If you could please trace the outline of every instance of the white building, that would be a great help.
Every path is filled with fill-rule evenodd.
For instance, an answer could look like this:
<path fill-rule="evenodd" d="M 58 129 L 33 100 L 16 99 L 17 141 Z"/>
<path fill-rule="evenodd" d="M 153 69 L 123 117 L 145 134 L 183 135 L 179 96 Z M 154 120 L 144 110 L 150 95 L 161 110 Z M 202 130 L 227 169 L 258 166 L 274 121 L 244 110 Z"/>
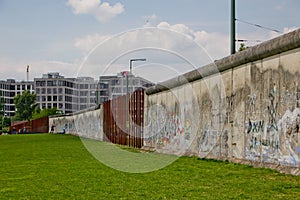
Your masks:
<path fill-rule="evenodd" d="M 145 89 L 153 85 L 153 83 L 143 78 L 134 76 L 135 75 L 129 75 L 129 72 L 125 71 L 113 76 L 100 76 L 99 79 L 97 91 L 97 97 L 98 103 L 101 103 L 105 101 L 113 99 L 119 96 L 125 95 L 128 93 L 126 92 L 131 93 L 136 90 L 141 88 Z"/>
<path fill-rule="evenodd" d="M 71 113 L 88 108 L 96 105 L 95 90 L 97 83 L 93 78 L 87 77 L 70 78 L 66 78 L 62 76 L 57 72 L 53 73 L 44 74 L 42 78 L 35 78 L 34 81 L 35 89 L 37 97 L 36 96 L 36 101 L 39 105 L 41 109 L 50 108 L 56 107 L 56 108 L 64 113 Z"/>
<path fill-rule="evenodd" d="M 0 109 L 3 110 L 5 116 L 14 116 L 15 112 L 14 97 L 18 95 L 18 94 L 22 94 L 24 91 L 28 90 L 32 93 L 34 93 L 34 82 L 32 81 L 24 81 L 18 82 L 14 79 L 7 79 L 6 81 L 0 80 L 0 97 L 3 98 L 4 102 L 4 107 Z"/>

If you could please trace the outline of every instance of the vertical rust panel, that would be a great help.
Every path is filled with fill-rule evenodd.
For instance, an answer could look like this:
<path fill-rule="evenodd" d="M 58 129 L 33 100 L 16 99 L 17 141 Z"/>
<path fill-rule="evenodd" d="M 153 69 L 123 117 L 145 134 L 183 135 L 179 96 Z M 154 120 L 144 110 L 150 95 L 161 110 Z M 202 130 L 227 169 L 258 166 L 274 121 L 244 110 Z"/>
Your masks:
<path fill-rule="evenodd" d="M 24 133 L 24 128 L 26 128 L 26 133 L 47 133 L 49 130 L 49 117 L 47 116 L 45 117 L 44 117 L 28 121 L 16 122 L 12 122 L 11 125 L 10 130 L 12 131 L 14 127 L 18 133 Z"/>
<path fill-rule="evenodd" d="M 128 96 L 128 103 L 126 95 L 108 101 L 103 103 L 103 128 L 104 134 L 109 142 L 115 143 L 117 144 L 126 145 L 138 148 L 142 148 L 142 138 L 143 124 L 144 102 L 144 90 L 138 90 Z M 126 118 L 128 114 L 129 126 L 127 126 L 127 120 Z"/>

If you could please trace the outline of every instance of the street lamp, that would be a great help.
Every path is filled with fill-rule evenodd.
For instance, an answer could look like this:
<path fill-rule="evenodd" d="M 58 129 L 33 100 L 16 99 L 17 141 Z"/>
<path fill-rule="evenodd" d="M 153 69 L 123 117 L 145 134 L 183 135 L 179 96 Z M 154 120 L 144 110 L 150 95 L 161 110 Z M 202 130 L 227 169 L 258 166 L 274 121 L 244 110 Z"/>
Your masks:
<path fill-rule="evenodd" d="M 131 59 L 130 62 L 130 75 L 132 75 L 132 62 L 139 61 L 144 61 L 145 63 L 146 59 L 144 58 L 142 59 Z"/>
<path fill-rule="evenodd" d="M 129 111 L 130 113 L 129 105 L 129 101 L 128 97 L 129 93 L 129 90 L 128 85 L 129 87 L 128 73 L 126 76 L 126 129 L 128 136 L 128 143 L 130 147 L 130 135 L 131 129 L 129 117 Z M 130 59 L 130 71 L 129 75 L 132 77 L 133 73 L 132 75 L 132 63 L 136 61 L 141 61 L 145 62 L 147 60 L 144 58 L 140 58 L 142 59 Z"/>

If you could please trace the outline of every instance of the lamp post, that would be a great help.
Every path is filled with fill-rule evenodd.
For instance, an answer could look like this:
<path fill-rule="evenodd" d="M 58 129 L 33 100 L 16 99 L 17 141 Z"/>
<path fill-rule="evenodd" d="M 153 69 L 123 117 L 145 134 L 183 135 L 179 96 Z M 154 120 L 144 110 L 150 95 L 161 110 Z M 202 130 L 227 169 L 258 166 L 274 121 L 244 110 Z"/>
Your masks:
<path fill-rule="evenodd" d="M 230 23 L 231 27 L 231 35 L 230 39 L 231 49 L 231 54 L 235 54 L 236 53 L 236 49 L 235 45 L 236 41 L 235 30 L 236 32 L 235 27 L 236 29 L 235 22 L 236 21 L 235 14 L 235 0 L 231 0 L 231 25 Z"/>
<path fill-rule="evenodd" d="M 128 136 L 128 144 L 130 147 L 130 139 L 131 129 L 129 117 L 130 108 L 129 107 L 129 86 L 128 73 L 126 76 L 126 129 Z M 145 62 L 147 60 L 144 58 L 140 59 L 130 59 L 130 71 L 129 75 L 131 78 L 133 74 L 132 73 L 132 63 L 136 61 L 141 61 Z"/>

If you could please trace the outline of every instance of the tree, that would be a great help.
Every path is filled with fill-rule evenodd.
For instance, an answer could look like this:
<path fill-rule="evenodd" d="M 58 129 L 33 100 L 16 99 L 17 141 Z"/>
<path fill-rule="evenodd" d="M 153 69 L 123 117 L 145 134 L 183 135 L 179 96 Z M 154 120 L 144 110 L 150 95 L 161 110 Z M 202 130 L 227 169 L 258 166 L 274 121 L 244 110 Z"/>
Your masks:
<path fill-rule="evenodd" d="M 4 118 L 5 120 L 4 115 L 4 99 L 2 95 L 2 91 L 0 91 L 0 115 L 1 125 L 0 130 L 2 130 L 4 126 Z"/>
<path fill-rule="evenodd" d="M 32 119 L 36 119 L 47 116 L 54 115 L 60 113 L 57 109 L 56 107 L 44 109 L 42 110 L 38 107 L 37 106 L 33 113 Z"/>
<path fill-rule="evenodd" d="M 14 119 L 17 120 L 30 120 L 32 117 L 33 112 L 35 108 L 37 106 L 36 102 L 35 104 L 36 96 L 35 94 L 31 94 L 29 90 L 27 90 L 22 93 L 23 94 L 18 94 L 18 95 L 14 97 L 14 102 L 16 110 Z"/>
<path fill-rule="evenodd" d="M 239 52 L 244 50 L 248 48 L 245 44 L 246 43 L 241 43 L 239 48 Z"/>
<path fill-rule="evenodd" d="M 0 91 L 0 116 L 3 116 L 4 114 L 4 99 L 2 95 L 2 91 Z"/>

